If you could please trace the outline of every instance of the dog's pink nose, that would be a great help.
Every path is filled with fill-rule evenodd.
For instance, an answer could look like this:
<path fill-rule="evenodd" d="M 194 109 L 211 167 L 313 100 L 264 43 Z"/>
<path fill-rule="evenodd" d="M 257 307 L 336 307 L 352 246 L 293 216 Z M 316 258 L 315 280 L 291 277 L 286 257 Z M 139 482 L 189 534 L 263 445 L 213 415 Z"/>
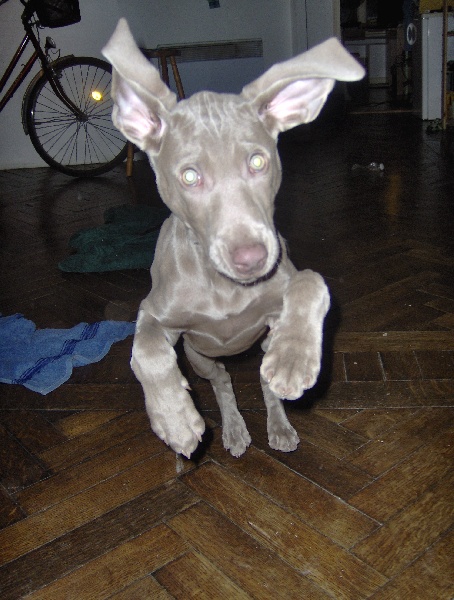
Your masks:
<path fill-rule="evenodd" d="M 232 260 L 236 271 L 240 274 L 252 274 L 261 270 L 265 265 L 268 255 L 266 248 L 263 244 L 258 243 L 258 244 L 239 246 L 232 253 Z"/>

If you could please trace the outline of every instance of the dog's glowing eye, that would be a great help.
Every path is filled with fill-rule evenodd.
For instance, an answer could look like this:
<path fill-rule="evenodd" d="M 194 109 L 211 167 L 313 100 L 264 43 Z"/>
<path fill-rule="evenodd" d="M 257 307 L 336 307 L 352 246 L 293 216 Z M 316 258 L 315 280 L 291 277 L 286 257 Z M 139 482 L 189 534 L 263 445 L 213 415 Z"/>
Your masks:
<path fill-rule="evenodd" d="M 260 154 L 255 154 L 251 156 L 249 163 L 250 170 L 253 172 L 259 172 L 264 170 L 266 166 L 266 161 L 264 156 Z"/>
<path fill-rule="evenodd" d="M 198 184 L 199 180 L 199 175 L 195 169 L 189 168 L 183 171 L 181 176 L 183 183 L 187 186 L 194 186 Z"/>

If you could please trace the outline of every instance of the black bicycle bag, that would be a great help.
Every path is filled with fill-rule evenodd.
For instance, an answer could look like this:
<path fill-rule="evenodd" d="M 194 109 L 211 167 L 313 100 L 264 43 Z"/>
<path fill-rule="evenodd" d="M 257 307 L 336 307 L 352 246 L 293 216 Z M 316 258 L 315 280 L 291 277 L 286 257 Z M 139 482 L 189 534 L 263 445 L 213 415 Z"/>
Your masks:
<path fill-rule="evenodd" d="M 74 24 L 81 20 L 79 5 L 79 0 L 33 0 L 33 6 L 39 21 L 43 27 L 55 28 L 62 27 Z"/>

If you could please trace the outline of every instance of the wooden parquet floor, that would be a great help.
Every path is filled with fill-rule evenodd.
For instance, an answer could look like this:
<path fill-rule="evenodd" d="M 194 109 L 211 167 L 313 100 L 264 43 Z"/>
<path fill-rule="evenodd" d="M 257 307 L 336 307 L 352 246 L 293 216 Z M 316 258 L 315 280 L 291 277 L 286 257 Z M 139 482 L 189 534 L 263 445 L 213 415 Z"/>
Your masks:
<path fill-rule="evenodd" d="M 0 595 L 3 600 L 23 598 L 44 599 L 298 599 L 451 600 L 454 596 L 453 504 L 454 338 L 454 175 L 452 159 L 441 151 L 439 136 L 428 137 L 421 122 L 408 115 L 358 115 L 349 117 L 341 130 L 315 127 L 286 134 L 281 141 L 284 181 L 277 200 L 276 219 L 298 268 L 311 267 L 325 275 L 334 299 L 326 324 L 324 365 L 318 385 L 301 400 L 287 405 L 288 413 L 302 440 L 296 452 L 285 454 L 271 450 L 267 443 L 265 415 L 258 381 L 259 349 L 226 361 L 253 443 L 244 456 L 235 460 L 221 447 L 219 414 L 209 384 L 197 378 L 181 358 L 197 403 L 209 426 L 203 444 L 193 460 L 180 460 L 151 433 L 144 409 L 142 392 L 129 367 L 131 338 L 115 345 L 102 362 L 76 369 L 68 382 L 45 397 L 15 385 L 0 384 Z M 82 228 L 101 225 L 104 209 L 126 203 L 159 203 L 148 166 L 137 163 L 132 181 L 127 181 L 122 169 L 90 181 L 77 181 L 45 169 L 0 172 L 1 314 L 21 313 L 41 327 L 69 327 L 82 321 L 134 319 L 138 305 L 149 289 L 149 274 L 144 270 L 94 274 L 62 274 L 56 264 L 68 254 L 68 238 Z M 384 162 L 384 175 L 350 170 L 353 163 Z"/>

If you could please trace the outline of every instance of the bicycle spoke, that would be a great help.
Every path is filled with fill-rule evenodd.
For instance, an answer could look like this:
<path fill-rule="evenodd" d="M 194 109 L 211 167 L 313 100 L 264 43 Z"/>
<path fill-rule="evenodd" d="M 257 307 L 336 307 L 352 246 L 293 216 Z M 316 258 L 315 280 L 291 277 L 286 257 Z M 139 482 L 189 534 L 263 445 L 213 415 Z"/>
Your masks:
<path fill-rule="evenodd" d="M 93 123 L 91 125 L 99 134 L 100 138 L 104 140 L 107 146 L 111 144 L 116 144 L 116 147 L 119 148 L 123 145 L 122 142 L 122 138 L 118 134 L 116 130 L 108 128 L 103 128 Z"/>
<path fill-rule="evenodd" d="M 65 142 L 62 137 L 68 132 L 68 126 L 63 126 L 58 128 L 54 128 L 51 132 L 48 133 L 47 137 L 43 137 L 43 145 L 48 153 L 54 158 L 60 153 L 61 147 L 57 150 L 53 152 L 59 142 L 63 140 L 63 147 L 64 147 L 71 143 L 72 137 Z M 63 153 L 63 158 L 67 154 Z"/>
<path fill-rule="evenodd" d="M 99 163 L 100 162 L 101 162 L 98 152 L 98 149 L 100 152 L 100 148 L 94 143 L 94 139 L 92 144 L 88 146 L 90 150 L 90 154 L 92 151 Z M 87 131 L 87 137 L 90 141 L 91 137 Z"/>

